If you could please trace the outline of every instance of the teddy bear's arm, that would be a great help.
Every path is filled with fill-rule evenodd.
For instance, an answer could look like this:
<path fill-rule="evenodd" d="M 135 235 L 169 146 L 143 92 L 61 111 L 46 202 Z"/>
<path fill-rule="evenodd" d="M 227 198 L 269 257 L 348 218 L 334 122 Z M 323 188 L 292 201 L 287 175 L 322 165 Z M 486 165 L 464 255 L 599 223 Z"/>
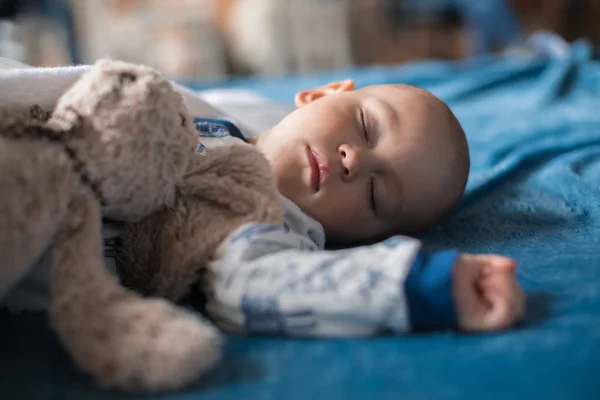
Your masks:
<path fill-rule="evenodd" d="M 212 327 L 192 314 L 162 299 L 144 299 L 122 287 L 116 278 L 105 269 L 102 256 L 101 219 L 99 204 L 90 190 L 83 190 L 82 194 L 73 201 L 68 219 L 57 237 L 52 251 L 51 292 L 52 300 L 50 308 L 51 321 L 61 340 L 80 368 L 92 374 L 98 383 L 106 387 L 148 392 L 182 387 L 198 377 L 217 361 L 220 351 L 218 335 Z"/>
<path fill-rule="evenodd" d="M 217 249 L 224 239 L 241 225 L 254 221 L 277 225 L 282 223 L 284 210 L 267 160 L 256 148 L 246 145 L 210 148 L 207 157 L 198 156 L 190 163 L 184 180 L 178 187 L 178 197 L 173 205 L 149 216 L 137 223 L 128 224 L 123 233 L 123 259 L 120 275 L 126 285 L 144 294 L 164 297 L 174 301 L 179 301 L 188 294 L 193 284 L 199 280 L 207 265 L 214 257 Z"/>

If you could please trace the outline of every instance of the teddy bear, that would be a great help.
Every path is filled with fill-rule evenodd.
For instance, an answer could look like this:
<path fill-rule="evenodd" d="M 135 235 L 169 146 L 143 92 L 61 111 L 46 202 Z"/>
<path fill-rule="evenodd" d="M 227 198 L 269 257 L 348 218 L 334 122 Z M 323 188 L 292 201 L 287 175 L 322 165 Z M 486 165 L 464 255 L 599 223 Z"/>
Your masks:
<path fill-rule="evenodd" d="M 198 312 L 177 304 L 195 287 L 200 287 L 205 266 L 217 257 L 219 244 L 242 224 L 254 221 L 279 225 L 283 218 L 283 208 L 269 164 L 259 151 L 245 143 L 198 152 L 200 139 L 181 96 L 159 72 L 150 67 L 109 60 L 100 60 L 61 96 L 51 112 L 38 108 L 1 110 L 0 118 L 0 299 L 26 275 L 38 259 L 50 256 L 49 287 L 50 295 L 49 320 L 61 343 L 79 368 L 92 376 L 101 387 L 130 391 L 153 392 L 181 388 L 195 381 L 219 361 L 223 339 L 216 328 Z M 121 244 L 117 275 L 110 273 L 104 264 L 102 230 L 107 221 L 117 224 L 121 233 Z"/>

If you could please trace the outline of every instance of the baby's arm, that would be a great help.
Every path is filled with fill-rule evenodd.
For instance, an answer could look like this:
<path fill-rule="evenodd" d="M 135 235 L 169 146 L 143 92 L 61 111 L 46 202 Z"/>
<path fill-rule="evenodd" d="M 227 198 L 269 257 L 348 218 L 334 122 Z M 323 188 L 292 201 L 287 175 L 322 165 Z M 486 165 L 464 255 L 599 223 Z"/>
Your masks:
<path fill-rule="evenodd" d="M 414 328 L 453 328 L 466 319 L 456 305 L 463 304 L 476 311 L 487 310 L 488 304 L 480 307 L 473 300 L 480 298 L 476 262 L 465 263 L 465 258 L 452 251 L 438 253 L 428 256 L 420 251 L 420 243 L 413 238 L 395 237 L 379 244 L 338 251 L 322 251 L 307 238 L 278 227 L 254 224 L 243 227 L 228 239 L 220 249 L 222 257 L 211 266 L 211 277 L 209 281 L 207 311 L 222 328 L 259 333 L 277 333 L 298 336 L 366 336 L 386 331 L 404 332 Z M 453 300 L 458 281 L 460 287 L 477 294 L 462 297 L 458 304 Z M 491 324 L 485 326 L 477 325 L 469 320 L 475 330 L 488 330 L 497 328 Z"/>

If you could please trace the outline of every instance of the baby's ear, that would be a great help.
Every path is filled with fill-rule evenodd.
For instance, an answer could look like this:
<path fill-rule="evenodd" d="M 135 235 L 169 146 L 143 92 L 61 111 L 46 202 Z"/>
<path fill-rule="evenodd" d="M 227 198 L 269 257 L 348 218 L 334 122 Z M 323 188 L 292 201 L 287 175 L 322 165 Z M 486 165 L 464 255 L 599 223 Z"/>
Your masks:
<path fill-rule="evenodd" d="M 299 108 L 327 95 L 349 91 L 353 91 L 355 87 L 355 83 L 352 79 L 341 81 L 333 82 L 319 88 L 300 92 L 296 94 L 295 99 L 295 105 Z"/>

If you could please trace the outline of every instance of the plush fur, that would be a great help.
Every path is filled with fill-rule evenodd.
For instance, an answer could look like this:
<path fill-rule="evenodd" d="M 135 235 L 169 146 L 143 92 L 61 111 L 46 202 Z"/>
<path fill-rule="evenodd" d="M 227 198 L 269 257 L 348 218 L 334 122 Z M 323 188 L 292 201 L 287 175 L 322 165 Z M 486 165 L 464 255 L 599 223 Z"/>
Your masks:
<path fill-rule="evenodd" d="M 216 257 L 216 250 L 225 237 L 242 224 L 251 221 L 279 224 L 283 217 L 283 210 L 268 163 L 256 149 L 244 144 L 196 152 L 199 138 L 179 93 L 156 71 L 148 67 L 102 59 L 60 98 L 51 114 L 37 108 L 29 110 L 3 110 L 0 116 L 0 229 L 0 297 L 17 284 L 48 248 L 52 257 L 50 321 L 61 342 L 79 367 L 90 374 L 104 387 L 147 392 L 180 388 L 195 380 L 219 359 L 221 339 L 217 331 L 197 314 L 176 305 L 198 281 L 205 266 Z M 128 289 L 104 268 L 101 231 L 103 218 L 126 222 L 123 232 L 123 253 L 119 272 Z"/>

